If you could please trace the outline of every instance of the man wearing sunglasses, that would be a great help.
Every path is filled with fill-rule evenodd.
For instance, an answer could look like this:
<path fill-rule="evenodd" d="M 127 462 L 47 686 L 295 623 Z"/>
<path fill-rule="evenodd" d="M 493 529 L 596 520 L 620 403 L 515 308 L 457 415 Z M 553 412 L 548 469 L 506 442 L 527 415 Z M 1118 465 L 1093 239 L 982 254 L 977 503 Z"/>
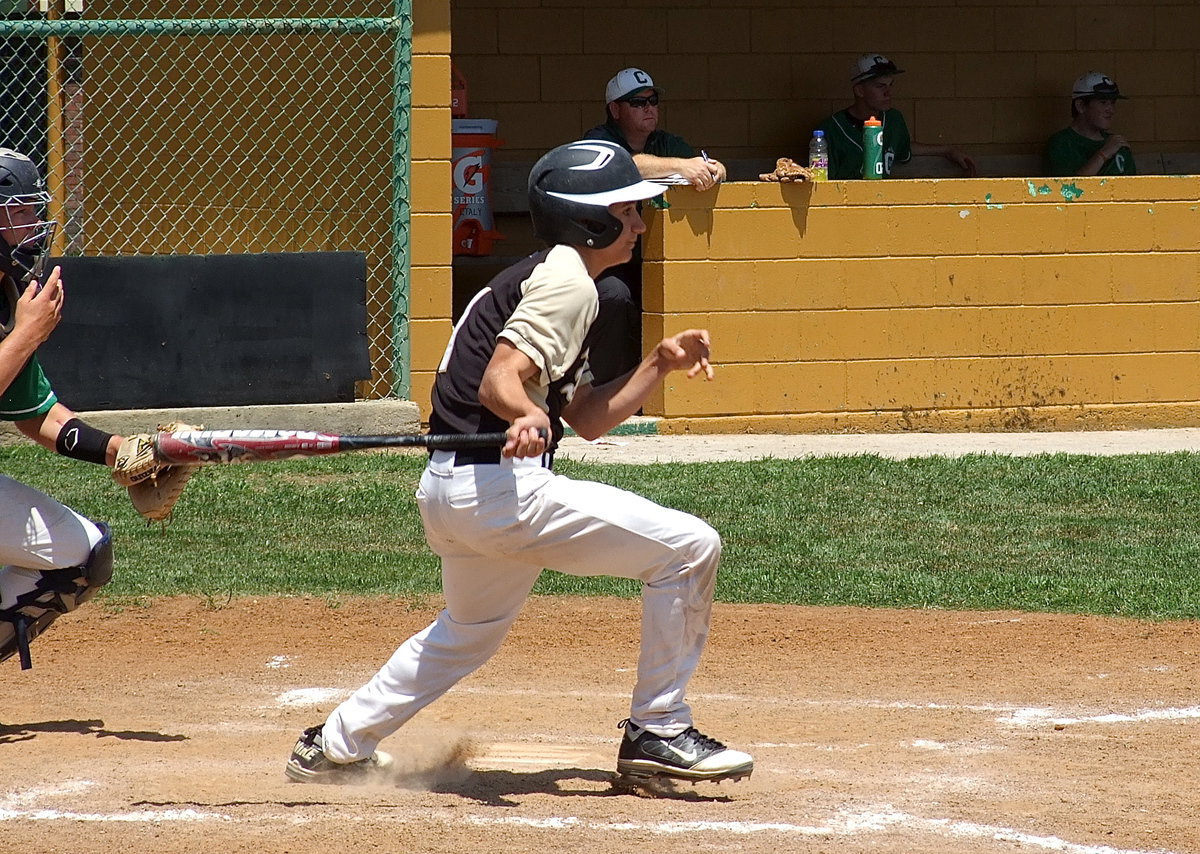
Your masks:
<path fill-rule="evenodd" d="M 586 132 L 583 137 L 615 143 L 629 152 L 643 179 L 687 183 L 700 192 L 708 190 L 727 178 L 726 167 L 694 149 L 681 137 L 659 129 L 659 107 L 662 90 L 644 70 L 631 67 L 620 71 L 608 81 L 605 92 L 606 121 Z M 604 344 L 596 348 L 598 355 L 591 365 L 597 386 L 625 374 L 641 361 L 641 243 L 639 238 L 631 260 L 607 271 L 596 280 L 601 305 L 594 335 Z"/>
<path fill-rule="evenodd" d="M 619 71 L 606 85 L 606 122 L 585 133 L 585 138 L 601 139 L 621 145 L 632 154 L 641 175 L 647 179 L 661 179 L 676 175 L 699 190 L 707 190 L 726 178 L 725 165 L 701 155 L 680 137 L 659 129 L 659 108 L 662 90 L 644 70 L 630 67 Z"/>

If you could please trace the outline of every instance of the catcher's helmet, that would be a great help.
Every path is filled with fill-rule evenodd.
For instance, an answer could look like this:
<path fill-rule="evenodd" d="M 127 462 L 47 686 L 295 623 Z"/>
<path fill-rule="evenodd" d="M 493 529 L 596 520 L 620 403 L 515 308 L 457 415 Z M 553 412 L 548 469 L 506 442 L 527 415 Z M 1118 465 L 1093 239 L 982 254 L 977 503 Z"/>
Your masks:
<path fill-rule="evenodd" d="M 621 146 L 603 140 L 582 140 L 554 148 L 539 159 L 531 171 L 528 183 L 528 196 L 535 234 L 548 243 L 603 248 L 613 243 L 622 232 L 622 223 L 608 211 L 608 206 L 615 203 L 639 201 L 660 195 L 666 188 L 643 180 L 630 154 Z"/>
<path fill-rule="evenodd" d="M 36 166 L 29 157 L 10 149 L 0 147 L 0 270 L 26 281 L 41 276 L 41 267 L 58 223 L 44 219 L 44 210 L 50 199 L 43 180 Z M 38 209 L 38 221 L 31 223 L 14 223 L 8 209 L 33 205 Z"/>

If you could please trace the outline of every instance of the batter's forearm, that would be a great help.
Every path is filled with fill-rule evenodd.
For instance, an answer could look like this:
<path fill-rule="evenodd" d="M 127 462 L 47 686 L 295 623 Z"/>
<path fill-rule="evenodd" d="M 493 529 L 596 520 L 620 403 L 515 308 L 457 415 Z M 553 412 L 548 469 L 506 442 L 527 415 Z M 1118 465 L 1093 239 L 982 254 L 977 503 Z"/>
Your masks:
<path fill-rule="evenodd" d="M 645 401 L 670 370 L 664 370 L 651 353 L 624 381 L 613 381 L 599 388 L 588 385 L 577 390 L 570 404 L 564 409 L 563 418 L 580 436 L 589 441 L 604 435 L 641 409 Z"/>

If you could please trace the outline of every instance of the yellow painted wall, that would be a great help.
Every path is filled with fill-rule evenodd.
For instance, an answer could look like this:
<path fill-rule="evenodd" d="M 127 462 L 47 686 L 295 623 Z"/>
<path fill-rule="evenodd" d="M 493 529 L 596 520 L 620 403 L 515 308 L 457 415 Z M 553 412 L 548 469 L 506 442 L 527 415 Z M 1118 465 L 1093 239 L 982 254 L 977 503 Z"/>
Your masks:
<path fill-rule="evenodd" d="M 652 209 L 647 216 L 644 337 L 648 342 L 688 326 L 711 330 L 719 379 L 712 385 L 675 376 L 645 410 L 664 419 L 661 430 L 744 431 L 1054 429 L 1200 425 L 1200 178 L 1146 177 L 1115 179 L 1035 180 L 1017 179 L 837 182 L 814 185 L 730 184 L 706 193 L 672 188 L 665 211 Z"/>

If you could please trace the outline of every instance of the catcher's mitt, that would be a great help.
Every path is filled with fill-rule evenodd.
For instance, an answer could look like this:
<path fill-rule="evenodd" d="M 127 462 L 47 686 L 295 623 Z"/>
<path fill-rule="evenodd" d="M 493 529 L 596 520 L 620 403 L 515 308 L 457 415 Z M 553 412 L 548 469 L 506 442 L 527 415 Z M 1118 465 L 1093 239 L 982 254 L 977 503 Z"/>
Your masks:
<path fill-rule="evenodd" d="M 127 488 L 132 503 L 139 514 L 151 521 L 163 521 L 169 518 L 187 482 L 195 471 L 194 467 L 162 464 L 155 456 L 153 434 L 135 434 L 125 438 L 119 448 L 112 474 L 114 481 Z M 172 423 L 157 426 L 160 433 L 199 429 L 185 424 Z"/>
<path fill-rule="evenodd" d="M 814 176 L 812 171 L 808 168 L 800 165 L 791 159 L 786 157 L 777 159 L 775 171 L 768 173 L 759 174 L 760 180 L 765 181 L 786 183 L 812 181 Z"/>

